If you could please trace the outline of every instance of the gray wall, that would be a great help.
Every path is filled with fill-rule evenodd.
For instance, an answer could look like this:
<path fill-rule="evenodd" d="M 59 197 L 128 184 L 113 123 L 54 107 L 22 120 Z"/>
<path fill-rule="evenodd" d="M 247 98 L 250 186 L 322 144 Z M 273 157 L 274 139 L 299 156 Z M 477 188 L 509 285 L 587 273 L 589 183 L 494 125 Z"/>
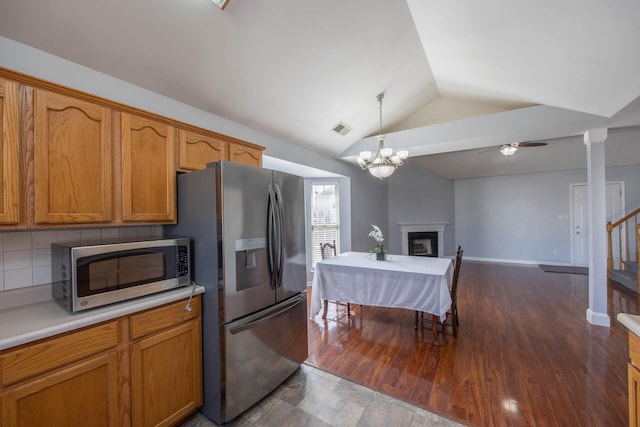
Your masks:
<path fill-rule="evenodd" d="M 351 222 L 352 230 L 352 251 L 369 252 L 375 247 L 375 242 L 372 238 L 368 236 L 371 229 L 370 224 L 375 224 L 379 226 L 387 239 L 388 233 L 386 226 L 388 219 L 388 213 L 387 209 L 388 197 L 388 180 L 381 180 L 372 176 L 367 172 L 362 171 L 358 169 L 358 174 L 354 174 L 351 178 L 351 206 L 352 218 Z"/>
<path fill-rule="evenodd" d="M 448 179 L 432 173 L 420 165 L 419 158 L 409 158 L 406 163 L 391 176 L 388 181 L 388 225 L 387 244 L 389 252 L 398 254 L 402 253 L 400 224 L 439 222 L 449 223 L 445 229 L 444 236 L 444 253 L 439 256 L 455 255 L 454 201 L 454 182 Z"/>
<path fill-rule="evenodd" d="M 465 257 L 498 260 L 566 264 L 571 264 L 570 195 L 570 183 L 587 183 L 586 169 L 568 171 L 463 179 L 455 180 L 455 208 L 456 242 L 464 247 Z M 623 181 L 625 185 L 626 212 L 630 212 L 639 207 L 640 199 L 640 165 L 606 168 L 606 181 Z"/>
<path fill-rule="evenodd" d="M 627 166 L 611 167 L 606 169 L 606 177 L 607 181 L 625 181 L 625 189 L 626 215 L 639 208 L 640 208 L 640 165 L 633 165 L 631 166 Z M 640 145 L 638 149 L 640 150 Z"/>

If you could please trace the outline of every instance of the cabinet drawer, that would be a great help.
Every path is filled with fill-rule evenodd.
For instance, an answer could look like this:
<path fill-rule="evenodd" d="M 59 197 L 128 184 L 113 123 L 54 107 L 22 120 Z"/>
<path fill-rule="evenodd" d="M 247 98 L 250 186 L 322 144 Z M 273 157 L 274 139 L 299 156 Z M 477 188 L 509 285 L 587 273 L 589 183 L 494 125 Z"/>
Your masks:
<path fill-rule="evenodd" d="M 191 311 L 186 311 L 185 306 L 187 301 L 183 300 L 137 314 L 130 315 L 130 335 L 131 339 L 136 339 L 198 317 L 201 311 L 200 300 L 200 296 L 198 295 L 193 297 L 191 304 Z"/>
<path fill-rule="evenodd" d="M 75 332 L 48 339 L 21 347 L 14 350 L 10 350 L 0 355 L 0 360 L 2 377 L 1 384 L 5 386 L 49 371 L 117 346 L 118 342 L 118 320 L 108 322 Z"/>

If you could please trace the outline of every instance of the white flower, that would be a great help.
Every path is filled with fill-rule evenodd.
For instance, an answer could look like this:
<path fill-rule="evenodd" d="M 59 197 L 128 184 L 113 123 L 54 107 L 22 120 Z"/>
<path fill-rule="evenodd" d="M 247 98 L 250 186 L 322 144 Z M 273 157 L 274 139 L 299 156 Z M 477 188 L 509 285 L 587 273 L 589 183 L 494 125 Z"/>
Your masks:
<path fill-rule="evenodd" d="M 372 224 L 370 225 L 374 228 L 373 229 L 369 234 L 369 236 L 374 238 L 378 244 L 381 244 L 384 240 L 383 234 L 378 226 Z"/>

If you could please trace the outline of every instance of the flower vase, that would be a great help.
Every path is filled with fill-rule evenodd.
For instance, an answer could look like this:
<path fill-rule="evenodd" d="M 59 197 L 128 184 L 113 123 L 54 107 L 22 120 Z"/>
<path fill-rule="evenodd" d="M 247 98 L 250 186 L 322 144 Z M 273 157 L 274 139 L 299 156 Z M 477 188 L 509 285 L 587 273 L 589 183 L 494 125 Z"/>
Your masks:
<path fill-rule="evenodd" d="M 384 256 L 386 255 L 385 252 L 377 252 L 376 255 L 376 259 L 379 261 L 384 261 L 386 257 Z"/>

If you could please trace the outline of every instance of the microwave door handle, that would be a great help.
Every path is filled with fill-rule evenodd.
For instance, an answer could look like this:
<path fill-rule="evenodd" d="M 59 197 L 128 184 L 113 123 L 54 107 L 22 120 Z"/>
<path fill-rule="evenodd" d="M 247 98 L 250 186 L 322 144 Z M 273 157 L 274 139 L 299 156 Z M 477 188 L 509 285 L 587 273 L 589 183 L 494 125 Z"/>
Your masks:
<path fill-rule="evenodd" d="M 275 231 L 274 229 L 276 224 L 275 219 L 275 198 L 272 186 L 270 184 L 268 187 L 267 218 L 267 247 L 268 269 L 269 280 L 271 289 L 275 289 L 277 279 L 277 275 L 275 270 L 276 266 L 275 253 Z"/>

